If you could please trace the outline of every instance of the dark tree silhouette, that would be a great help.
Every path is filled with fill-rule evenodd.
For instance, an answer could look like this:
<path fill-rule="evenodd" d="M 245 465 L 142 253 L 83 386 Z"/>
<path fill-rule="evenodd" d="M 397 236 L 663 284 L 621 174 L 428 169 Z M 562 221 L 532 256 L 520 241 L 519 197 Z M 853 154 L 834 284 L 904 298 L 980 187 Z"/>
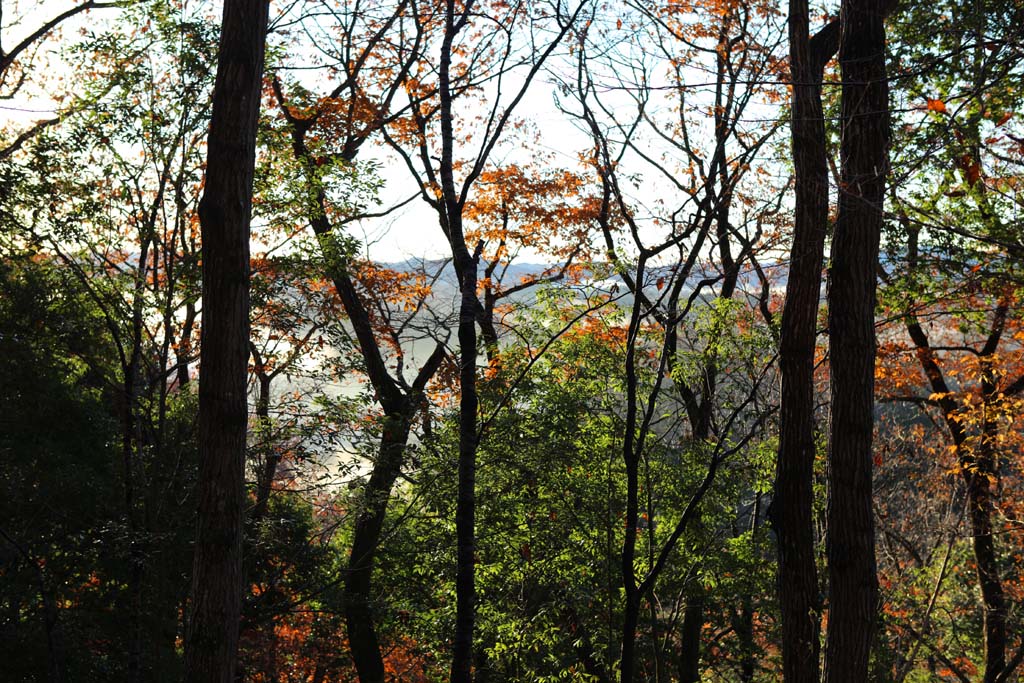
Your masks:
<path fill-rule="evenodd" d="M 889 143 L 888 86 L 886 73 L 884 17 L 889 3 L 885 0 L 846 0 L 841 11 L 840 63 L 842 71 L 842 128 L 840 193 L 829 280 L 829 327 L 832 383 L 828 479 L 827 548 L 829 579 L 829 618 L 824 677 L 826 681 L 867 681 L 869 656 L 876 618 L 878 586 L 875 557 L 872 488 L 873 395 L 876 346 L 874 319 L 878 257 Z"/>
<path fill-rule="evenodd" d="M 780 441 L 774 497 L 769 514 L 778 541 L 779 555 L 778 582 L 782 621 L 784 679 L 789 683 L 817 683 L 819 676 L 820 628 L 821 604 L 815 560 L 813 517 L 813 466 L 815 454 L 813 369 L 824 246 L 828 221 L 829 193 L 826 142 L 821 93 L 824 67 L 838 47 L 839 22 L 833 21 L 811 38 L 806 0 L 790 1 L 789 29 L 792 84 L 792 153 L 795 170 L 795 229 L 780 340 L 780 367 L 782 378 L 780 417 Z"/>
<path fill-rule="evenodd" d="M 186 681 L 234 681 L 242 594 L 242 538 L 245 501 L 244 472 L 247 425 L 247 367 L 249 348 L 249 234 L 256 139 L 268 14 L 267 0 L 229 0 L 225 3 L 209 138 L 205 192 L 199 208 L 203 245 L 203 300 L 199 402 L 200 467 L 197 522 L 190 617 L 186 638 Z"/>

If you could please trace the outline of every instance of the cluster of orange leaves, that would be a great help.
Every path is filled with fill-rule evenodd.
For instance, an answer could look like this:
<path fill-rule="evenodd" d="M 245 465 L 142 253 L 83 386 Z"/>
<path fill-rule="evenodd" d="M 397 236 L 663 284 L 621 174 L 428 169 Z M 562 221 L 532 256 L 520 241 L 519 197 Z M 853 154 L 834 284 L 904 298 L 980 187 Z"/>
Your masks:
<path fill-rule="evenodd" d="M 589 182 L 585 176 L 566 170 L 546 170 L 512 164 L 500 168 L 484 171 L 477 182 L 478 191 L 465 207 L 464 216 L 474 227 L 466 235 L 470 244 L 483 239 L 488 246 L 487 256 L 490 260 L 504 258 L 517 247 L 532 248 L 562 258 L 586 240 L 589 231 L 594 224 L 600 207 L 597 198 L 588 194 Z"/>

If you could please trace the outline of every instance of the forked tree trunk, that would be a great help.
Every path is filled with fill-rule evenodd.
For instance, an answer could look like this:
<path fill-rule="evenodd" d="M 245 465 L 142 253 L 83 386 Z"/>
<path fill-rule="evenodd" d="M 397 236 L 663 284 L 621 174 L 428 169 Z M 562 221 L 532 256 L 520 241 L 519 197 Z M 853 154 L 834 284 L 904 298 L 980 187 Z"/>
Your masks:
<path fill-rule="evenodd" d="M 821 604 L 815 559 L 815 540 L 813 520 L 813 470 L 815 450 L 813 369 L 824 246 L 828 223 L 829 190 L 825 132 L 821 92 L 824 67 L 838 46 L 838 25 L 835 21 L 810 38 L 807 0 L 790 0 L 789 33 L 793 90 L 792 113 L 792 152 L 795 169 L 795 230 L 781 331 L 780 366 L 782 378 L 780 417 L 780 439 L 775 487 L 769 517 L 778 542 L 778 590 L 782 621 L 783 678 L 786 683 L 819 683 L 819 669 Z"/>
<path fill-rule="evenodd" d="M 326 259 L 326 273 L 331 280 L 352 326 L 368 377 L 383 411 L 383 425 L 379 453 L 364 491 L 364 506 L 356 519 L 345 582 L 346 626 L 350 652 L 361 683 L 380 683 L 385 680 L 384 660 L 375 626 L 376 617 L 372 605 L 374 563 L 391 494 L 405 461 L 407 444 L 415 413 L 424 402 L 424 391 L 445 358 L 446 345 L 439 343 L 425 363 L 421 366 L 411 386 L 403 388 L 389 372 L 368 311 L 351 276 L 349 259 L 333 239 L 334 228 L 327 215 L 327 193 L 314 176 L 307 176 L 307 186 L 316 201 L 308 222 Z M 295 158 L 311 169 L 314 160 L 306 142 L 310 121 L 295 117 L 286 105 L 280 84 L 275 80 L 274 87 L 284 116 L 292 126 L 292 146 Z M 359 149 L 357 144 L 348 152 L 354 158 Z"/>
<path fill-rule="evenodd" d="M 214 89 L 205 190 L 199 209 L 203 244 L 203 299 L 199 401 L 200 463 L 197 518 L 190 615 L 186 637 L 186 680 L 198 683 L 234 683 L 242 596 L 242 542 L 245 501 L 244 475 L 247 423 L 247 370 L 249 334 L 249 233 L 257 126 L 269 5 L 266 0 L 225 0 L 217 75 Z"/>
<path fill-rule="evenodd" d="M 838 217 L 833 241 L 829 288 L 829 326 L 831 365 L 831 426 L 828 469 L 827 550 L 829 573 L 829 625 L 826 644 L 824 681 L 867 681 L 870 650 L 875 629 L 878 593 L 872 501 L 873 435 L 876 282 L 885 180 L 888 167 L 889 131 L 884 19 L 888 0 L 844 0 L 841 12 L 840 64 L 843 72 L 841 170 Z"/>

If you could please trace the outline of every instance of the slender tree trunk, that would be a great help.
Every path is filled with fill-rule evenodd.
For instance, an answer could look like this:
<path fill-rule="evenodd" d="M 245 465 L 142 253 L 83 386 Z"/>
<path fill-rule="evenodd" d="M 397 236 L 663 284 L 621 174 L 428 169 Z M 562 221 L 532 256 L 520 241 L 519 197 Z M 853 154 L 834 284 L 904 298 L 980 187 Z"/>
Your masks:
<path fill-rule="evenodd" d="M 663 640 L 661 626 L 659 622 L 658 608 L 658 604 L 653 595 L 653 590 L 647 602 L 650 622 L 650 630 L 651 649 L 654 677 L 653 679 L 654 683 L 666 683 L 669 679 L 668 673 L 666 669 L 662 644 Z"/>
<path fill-rule="evenodd" d="M 280 451 L 268 443 L 272 426 L 269 415 L 270 397 L 272 380 L 259 360 L 255 360 L 255 372 L 258 385 L 255 409 L 256 425 L 259 440 L 264 443 L 262 462 L 257 462 L 256 498 L 249 521 L 253 525 L 258 524 L 266 515 L 277 469 L 281 459 Z M 253 350 L 254 358 L 258 357 Z"/>
<path fill-rule="evenodd" d="M 247 422 L 247 364 L 249 348 L 249 234 L 257 125 L 260 103 L 264 51 L 269 9 L 266 0 L 225 0 L 208 148 L 208 159 L 205 190 L 199 209 L 203 243 L 203 299 L 199 401 L 200 462 L 197 521 L 190 618 L 186 636 L 186 681 L 234 683 L 242 596 L 242 542 L 245 501 L 244 474 Z"/>
<path fill-rule="evenodd" d="M 979 464 L 978 471 L 973 474 L 964 473 L 967 480 L 969 514 L 971 523 L 972 543 L 976 564 L 976 569 L 984 607 L 985 683 L 994 683 L 1005 667 L 1007 642 L 1007 613 L 1006 600 L 998 567 L 998 559 L 993 538 L 991 492 L 988 478 Z"/>
<path fill-rule="evenodd" d="M 636 632 L 638 627 L 641 608 L 641 601 L 639 593 L 635 587 L 631 590 L 627 589 L 623 613 L 623 632 L 620 663 L 621 672 L 620 677 L 621 683 L 632 683 L 636 664 Z"/>
<path fill-rule="evenodd" d="M 735 628 L 741 646 L 740 663 L 740 682 L 745 683 L 753 683 L 756 670 L 757 660 L 755 654 L 753 619 L 754 614 L 751 594 L 747 593 L 741 597 L 741 604 Z"/>
<path fill-rule="evenodd" d="M 447 0 L 445 12 L 445 32 L 441 48 L 439 78 L 440 117 L 442 150 L 439 169 L 443 202 L 442 226 L 449 240 L 461 292 L 458 330 L 459 354 L 460 417 L 456 522 L 457 549 L 456 558 L 456 620 L 453 641 L 453 657 L 450 675 L 451 683 L 471 683 L 473 679 L 472 669 L 475 620 L 475 480 L 476 474 L 478 397 L 476 382 L 477 342 L 477 280 L 478 256 L 470 253 L 466 243 L 462 219 L 464 201 L 456 190 L 454 174 L 454 152 L 455 138 L 452 105 L 451 63 L 454 39 L 466 24 L 471 10 L 471 1 L 458 9 L 454 0 Z"/>
<path fill-rule="evenodd" d="M 756 647 L 754 636 L 754 604 L 752 590 L 754 586 L 749 586 L 740 597 L 740 606 L 735 618 L 733 626 L 740 644 L 740 682 L 745 683 L 753 683 L 757 667 Z M 758 534 L 760 523 L 762 494 L 757 492 L 752 509 L 749 529 L 752 533 L 753 545 L 752 551 L 755 558 L 759 557 Z"/>
<path fill-rule="evenodd" d="M 820 625 L 821 602 L 817 575 L 813 513 L 813 469 L 815 449 L 813 370 L 824 245 L 827 230 L 829 197 L 827 157 L 821 90 L 824 66 L 838 46 L 838 24 L 832 23 L 810 39 L 807 0 L 790 0 L 789 33 L 793 90 L 792 113 L 792 152 L 795 169 L 795 228 L 780 339 L 780 367 L 782 378 L 780 417 L 780 439 L 775 486 L 769 516 L 778 544 L 778 591 L 782 622 L 783 679 L 788 683 L 819 683 Z"/>
<path fill-rule="evenodd" d="M 345 582 L 345 613 L 350 650 L 361 683 L 383 683 L 385 679 L 384 664 L 374 625 L 371 584 L 374 562 L 391 492 L 400 472 L 411 427 L 411 410 L 406 409 L 384 417 L 379 456 L 364 492 L 364 499 L 356 522 Z"/>
<path fill-rule="evenodd" d="M 389 373 L 368 312 L 360 297 L 349 271 L 349 258 L 333 239 L 333 227 L 328 217 L 326 192 L 314 177 L 308 176 L 306 185 L 315 198 L 314 210 L 308 219 L 326 261 L 326 273 L 331 279 L 351 324 L 370 380 L 385 414 L 379 454 L 364 491 L 365 508 L 356 521 L 346 580 L 346 626 L 351 655 L 361 683 L 374 683 L 384 680 L 384 663 L 374 624 L 371 602 L 374 558 L 380 543 L 380 536 L 392 490 L 405 461 L 406 448 L 415 412 L 423 402 L 423 391 L 445 358 L 446 345 L 440 343 L 420 369 L 409 391 L 403 390 Z M 280 85 L 275 82 L 275 89 L 283 114 L 292 126 L 292 146 L 295 157 L 309 167 L 314 163 L 305 138 L 309 129 L 308 122 L 294 117 L 286 106 Z M 354 158 L 358 149 L 350 151 Z"/>
<path fill-rule="evenodd" d="M 827 552 L 829 571 L 829 626 L 826 645 L 825 683 L 867 680 L 870 650 L 875 628 L 878 593 L 872 501 L 872 453 L 874 395 L 876 277 L 889 143 L 888 88 L 885 64 L 885 32 L 883 23 L 887 0 L 843 0 L 841 19 L 840 60 L 843 75 L 842 102 L 841 184 L 829 282 L 829 325 L 831 364 L 831 426 L 828 475 Z"/>
<path fill-rule="evenodd" d="M 183 389 L 190 380 L 189 369 L 192 351 L 191 336 L 197 312 L 194 303 L 190 301 L 186 305 L 186 315 L 181 330 L 179 345 L 175 355 L 177 368 L 176 369 L 177 380 L 179 389 Z"/>
<path fill-rule="evenodd" d="M 461 249 L 455 248 L 457 265 L 460 251 L 462 264 L 458 267 L 462 292 L 458 333 L 460 349 L 460 419 L 457 504 L 456 509 L 457 558 L 456 585 L 457 608 L 451 683 L 470 683 L 472 679 L 473 644 L 475 605 L 475 487 L 477 438 L 476 343 L 476 264 L 463 245 Z"/>
<path fill-rule="evenodd" d="M 681 648 L 679 679 L 680 683 L 698 683 L 700 679 L 700 645 L 704 619 L 704 600 L 702 595 L 688 597 L 684 613 L 680 634 L 682 650 Z"/>
<path fill-rule="evenodd" d="M 994 683 L 1006 667 L 1007 631 L 1007 606 L 994 540 L 992 519 L 995 513 L 991 488 L 997 476 L 997 457 L 995 446 L 998 429 L 994 403 L 997 393 L 997 386 L 993 376 L 991 355 L 982 358 L 981 390 L 984 414 L 982 418 L 980 443 L 966 458 L 962 458 L 961 467 L 966 485 L 973 547 L 979 584 L 984 605 L 985 683 Z"/>
<path fill-rule="evenodd" d="M 637 429 L 639 409 L 638 386 L 636 367 L 636 337 L 642 318 L 641 305 L 634 300 L 628 329 L 625 365 L 626 403 L 625 429 L 622 450 L 626 479 L 626 504 L 624 517 L 625 525 L 622 548 L 620 555 L 623 587 L 625 595 L 620 665 L 620 683 L 632 683 L 636 664 L 636 633 L 638 627 L 642 596 L 635 566 L 637 531 L 639 516 L 639 472 L 640 458 Z M 642 282 L 647 258 L 642 254 L 635 269 L 635 282 Z"/>
<path fill-rule="evenodd" d="M 976 449 L 967 446 L 968 436 L 959 415 L 959 407 L 953 397 L 926 334 L 916 319 L 910 315 L 907 324 L 908 333 L 915 345 L 919 361 L 928 379 L 932 392 L 939 395 L 939 405 L 957 455 L 967 492 L 968 514 L 979 586 L 984 607 L 983 622 L 986 666 L 983 683 L 997 682 L 1006 667 L 1006 650 L 1008 643 L 1006 599 L 998 564 L 993 534 L 992 517 L 995 511 L 991 499 L 991 480 L 998 476 L 997 456 L 993 449 L 996 425 L 987 405 L 981 427 L 981 441 Z M 987 404 L 998 394 L 998 388 L 989 368 L 983 368 L 981 390 L 983 401 Z M 985 364 L 998 346 L 1002 325 L 997 322 L 981 359 Z M 916 243 L 912 243 L 911 260 L 916 263 Z"/>

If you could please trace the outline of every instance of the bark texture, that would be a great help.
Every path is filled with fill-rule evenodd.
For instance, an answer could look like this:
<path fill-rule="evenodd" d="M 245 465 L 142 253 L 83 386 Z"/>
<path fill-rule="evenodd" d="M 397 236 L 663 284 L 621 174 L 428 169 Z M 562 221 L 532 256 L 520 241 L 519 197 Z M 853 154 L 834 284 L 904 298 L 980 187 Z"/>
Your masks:
<path fill-rule="evenodd" d="M 784 680 L 788 683 L 818 683 L 819 673 L 821 601 L 816 567 L 813 515 L 813 467 L 815 454 L 813 370 L 824 247 L 828 224 L 829 191 L 826 143 L 821 92 L 824 67 L 838 47 L 839 27 L 835 21 L 810 38 L 807 0 L 790 1 L 789 32 L 793 92 L 792 109 L 792 152 L 795 170 L 795 229 L 780 340 L 780 364 L 782 379 L 780 418 L 780 440 L 775 487 L 769 517 L 777 539 L 779 556 L 778 587 L 782 621 L 782 645 Z"/>
<path fill-rule="evenodd" d="M 186 637 L 186 681 L 233 683 L 235 675 L 242 593 L 242 542 L 245 501 L 244 474 L 247 422 L 247 365 L 249 350 L 249 233 L 256 139 L 268 14 L 267 0 L 226 0 L 224 7 L 218 66 L 208 144 L 208 159 L 205 189 L 199 210 L 203 244 L 203 299 L 199 401 L 200 464 L 197 523 L 190 616 Z"/>
<path fill-rule="evenodd" d="M 829 570 L 829 626 L 826 644 L 824 681 L 867 681 L 870 649 L 875 629 L 878 593 L 872 501 L 872 449 L 876 342 L 874 328 L 879 245 L 889 144 L 888 89 L 885 62 L 885 0 L 845 0 L 841 12 L 840 63 L 842 71 L 842 111 L 841 172 L 838 216 L 833 243 L 829 287 L 829 327 L 831 363 L 831 426 L 828 469 L 827 552 Z"/>

